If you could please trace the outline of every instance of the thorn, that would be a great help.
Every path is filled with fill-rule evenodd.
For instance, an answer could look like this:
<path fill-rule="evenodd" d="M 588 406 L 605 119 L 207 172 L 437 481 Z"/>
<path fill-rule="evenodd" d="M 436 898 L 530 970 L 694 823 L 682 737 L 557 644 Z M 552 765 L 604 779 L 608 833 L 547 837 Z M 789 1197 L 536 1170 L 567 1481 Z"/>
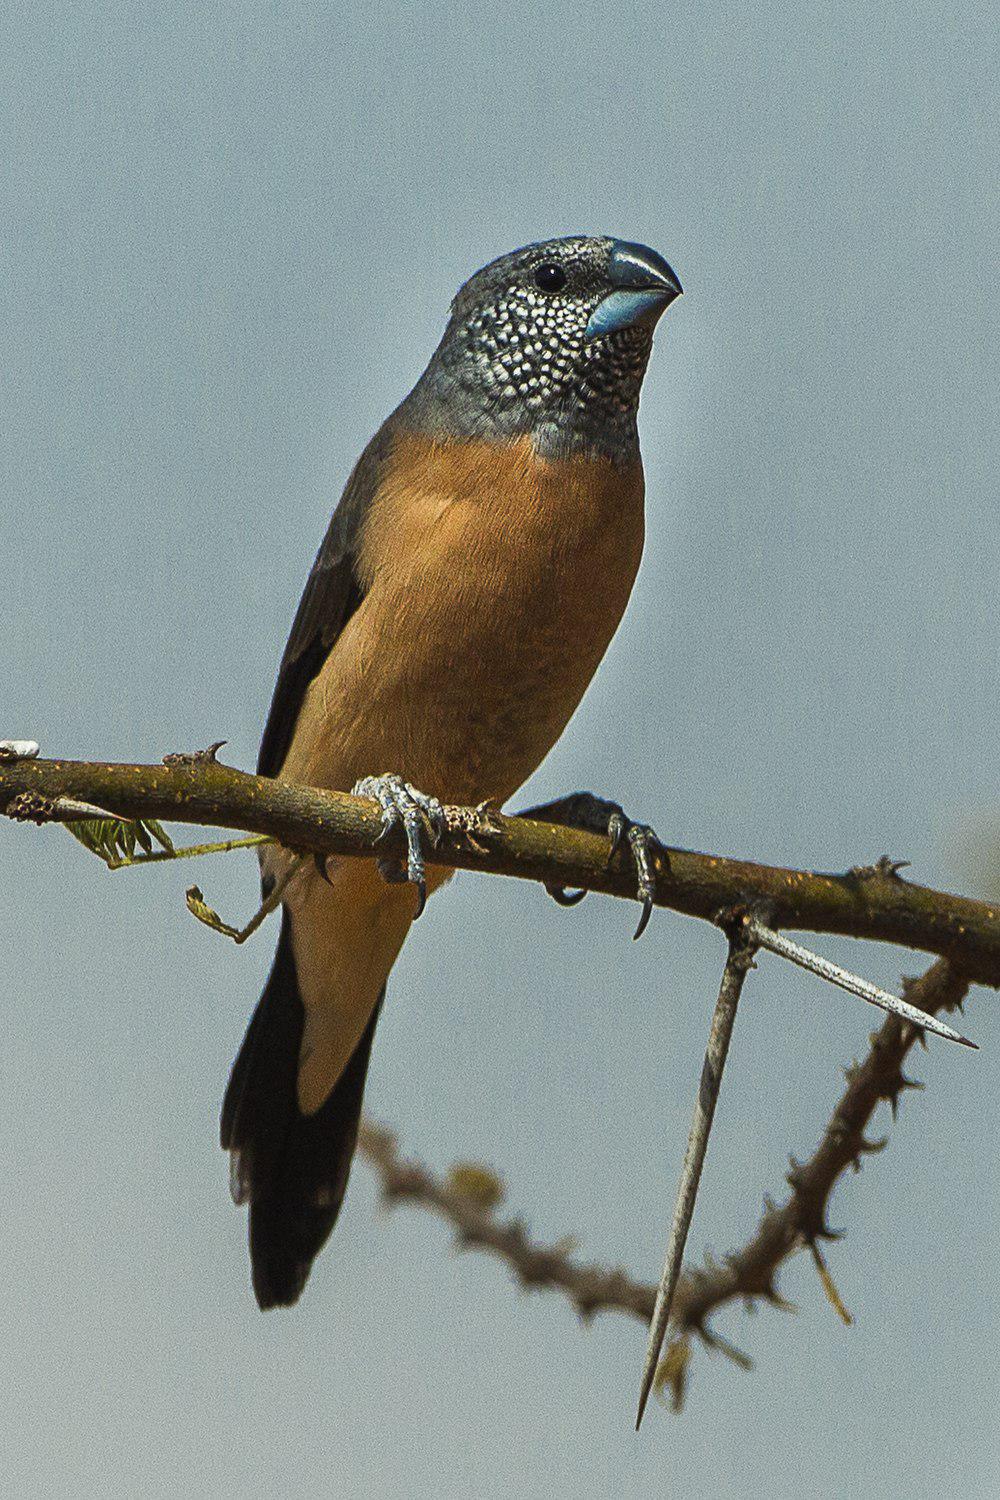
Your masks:
<path fill-rule="evenodd" d="M 777 1310 L 795 1314 L 798 1310 L 797 1305 L 780 1294 L 772 1280 L 761 1294 L 764 1299 Z"/>
<path fill-rule="evenodd" d="M 752 918 L 748 936 L 754 943 L 796 964 L 814 974 L 919 1028 L 921 1037 L 928 1031 L 975 1050 L 977 1045 L 936 1018 L 791 940 Z"/>
<path fill-rule="evenodd" d="M 753 1362 L 744 1352 L 714 1331 L 702 1326 L 699 1330 L 699 1334 L 706 1347 L 712 1351 L 717 1350 L 723 1354 L 740 1368 L 748 1372 L 753 1370 Z"/>
<path fill-rule="evenodd" d="M 899 1070 L 894 1082 L 888 1085 L 882 1096 L 889 1104 L 894 1122 L 897 1117 L 902 1095 L 904 1091 L 923 1089 L 923 1083 L 909 1078 Z"/>
<path fill-rule="evenodd" d="M 712 1019 L 671 1225 L 666 1253 L 651 1319 L 636 1419 L 636 1431 L 640 1425 L 654 1381 L 661 1351 L 670 1319 L 674 1296 L 690 1227 L 739 999 L 748 969 L 748 950 L 742 937 L 730 938 L 728 954 Z"/>
<path fill-rule="evenodd" d="M 52 812 L 55 819 L 71 821 L 84 820 L 111 820 L 115 822 L 129 822 L 130 820 L 108 810 L 87 802 L 67 797 L 59 797 L 52 803 Z"/>
<path fill-rule="evenodd" d="M 823 1289 L 831 1305 L 846 1326 L 851 1326 L 854 1320 L 842 1300 L 820 1250 L 816 1242 L 810 1242 L 810 1248 Z"/>
<path fill-rule="evenodd" d="M 834 1242 L 844 1238 L 846 1230 L 831 1228 L 826 1217 L 828 1206 L 825 1200 L 817 1203 L 799 1203 L 799 1228 L 802 1238 L 808 1242 L 821 1239 Z"/>

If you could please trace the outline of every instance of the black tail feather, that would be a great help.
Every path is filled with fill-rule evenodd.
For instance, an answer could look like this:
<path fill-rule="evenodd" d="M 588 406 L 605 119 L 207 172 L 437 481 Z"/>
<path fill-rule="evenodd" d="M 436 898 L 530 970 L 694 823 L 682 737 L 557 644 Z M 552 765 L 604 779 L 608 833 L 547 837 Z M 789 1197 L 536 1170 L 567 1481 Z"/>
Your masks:
<path fill-rule="evenodd" d="M 221 1144 L 232 1153 L 232 1188 L 235 1201 L 250 1204 L 249 1236 L 253 1286 L 260 1308 L 293 1304 L 302 1292 L 313 1261 L 334 1227 L 346 1190 L 355 1145 L 372 1042 L 382 1001 L 382 994 L 346 1068 L 323 1106 L 314 1115 L 302 1116 L 297 1104 L 297 1075 L 304 1016 L 292 951 L 290 917 L 283 911 L 281 933 L 272 969 L 230 1076 L 221 1114 Z"/>

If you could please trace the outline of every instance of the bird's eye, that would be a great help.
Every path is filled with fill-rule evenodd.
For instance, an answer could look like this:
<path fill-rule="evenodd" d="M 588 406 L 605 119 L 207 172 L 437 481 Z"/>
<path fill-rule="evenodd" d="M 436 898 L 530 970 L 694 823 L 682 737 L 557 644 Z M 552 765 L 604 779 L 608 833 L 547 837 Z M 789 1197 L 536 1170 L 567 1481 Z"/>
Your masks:
<path fill-rule="evenodd" d="M 565 270 L 558 264 L 551 262 L 544 262 L 536 267 L 534 273 L 535 285 L 543 292 L 558 292 L 566 285 L 567 277 Z"/>

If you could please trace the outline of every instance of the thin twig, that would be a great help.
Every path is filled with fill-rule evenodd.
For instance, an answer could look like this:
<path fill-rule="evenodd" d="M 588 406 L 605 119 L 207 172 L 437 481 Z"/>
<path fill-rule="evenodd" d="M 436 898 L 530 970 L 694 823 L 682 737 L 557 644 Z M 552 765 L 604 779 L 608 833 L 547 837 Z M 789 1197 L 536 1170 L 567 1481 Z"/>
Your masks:
<path fill-rule="evenodd" d="M 240 838 L 176 847 L 170 850 L 159 850 L 148 853 L 144 853 L 109 863 L 110 870 L 123 869 L 156 862 L 167 862 L 184 859 L 202 857 L 213 854 L 231 852 L 236 850 L 273 844 L 274 840 L 269 835 L 249 835 Z"/>
<path fill-rule="evenodd" d="M 638 1431 L 656 1373 L 692 1218 L 741 991 L 755 952 L 754 924 L 749 918 L 737 919 L 729 929 L 729 950 L 715 1006 L 676 1199 L 666 1253 L 649 1332 L 636 1419 Z"/>
<path fill-rule="evenodd" d="M 264 897 L 257 910 L 243 928 L 237 929 L 224 922 L 214 910 L 208 906 L 199 887 L 193 884 L 186 892 L 186 902 L 188 909 L 199 921 L 212 930 L 231 939 L 238 945 L 243 944 L 262 925 L 264 921 L 280 904 L 290 884 L 306 861 L 306 856 L 297 855 L 291 858 L 286 868 Z"/>

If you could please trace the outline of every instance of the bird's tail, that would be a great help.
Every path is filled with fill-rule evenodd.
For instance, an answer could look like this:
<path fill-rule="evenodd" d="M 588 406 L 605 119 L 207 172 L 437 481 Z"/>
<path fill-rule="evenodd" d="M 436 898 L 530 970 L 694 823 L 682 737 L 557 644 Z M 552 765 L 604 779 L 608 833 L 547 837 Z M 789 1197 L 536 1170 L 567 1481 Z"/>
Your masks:
<path fill-rule="evenodd" d="M 313 1261 L 334 1227 L 346 1190 L 357 1134 L 371 1047 L 384 990 L 346 1067 L 321 1109 L 304 1116 L 298 1107 L 297 1080 L 305 1013 L 297 982 L 289 914 L 283 911 L 281 932 L 272 970 L 232 1070 L 221 1113 L 221 1145 L 231 1153 L 231 1190 L 236 1203 L 249 1203 L 249 1239 L 254 1293 L 261 1309 L 296 1303 L 304 1287 Z"/>

